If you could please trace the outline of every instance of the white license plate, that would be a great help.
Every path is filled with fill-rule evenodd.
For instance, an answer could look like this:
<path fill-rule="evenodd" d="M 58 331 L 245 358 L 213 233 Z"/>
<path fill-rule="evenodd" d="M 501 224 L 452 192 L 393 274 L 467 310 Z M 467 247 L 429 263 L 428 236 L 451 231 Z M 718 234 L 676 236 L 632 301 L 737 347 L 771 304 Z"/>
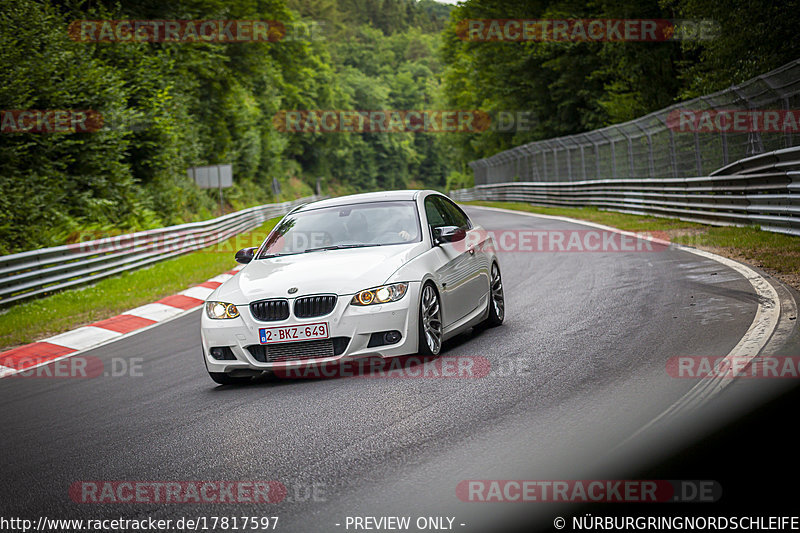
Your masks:
<path fill-rule="evenodd" d="M 267 328 L 261 328 L 259 331 L 261 344 L 268 344 L 309 340 L 320 339 L 325 339 L 329 337 L 329 331 L 327 322 L 325 322 L 292 326 L 286 326 Z"/>

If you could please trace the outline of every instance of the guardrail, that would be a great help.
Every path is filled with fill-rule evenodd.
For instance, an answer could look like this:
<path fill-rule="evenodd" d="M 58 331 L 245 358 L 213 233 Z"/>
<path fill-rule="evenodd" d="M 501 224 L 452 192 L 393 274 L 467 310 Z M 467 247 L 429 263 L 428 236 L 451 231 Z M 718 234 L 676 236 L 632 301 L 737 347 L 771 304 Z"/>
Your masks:
<path fill-rule="evenodd" d="M 198 250 L 221 242 L 237 234 L 254 229 L 270 218 L 285 214 L 294 207 L 319 198 L 314 196 L 294 201 L 257 206 L 209 220 L 179 225 L 8 255 L 0 257 L 0 307 L 55 291 L 90 283 L 122 272 L 139 268 L 186 253 Z"/>
<path fill-rule="evenodd" d="M 566 206 L 571 207 L 594 206 L 619 212 L 667 217 L 713 225 L 756 225 L 768 231 L 800 235 L 800 146 L 761 154 L 740 160 L 703 177 L 583 180 L 572 182 L 516 182 L 485 185 L 450 192 L 452 198 L 458 201 L 484 200 L 522 202 L 545 206 Z"/>

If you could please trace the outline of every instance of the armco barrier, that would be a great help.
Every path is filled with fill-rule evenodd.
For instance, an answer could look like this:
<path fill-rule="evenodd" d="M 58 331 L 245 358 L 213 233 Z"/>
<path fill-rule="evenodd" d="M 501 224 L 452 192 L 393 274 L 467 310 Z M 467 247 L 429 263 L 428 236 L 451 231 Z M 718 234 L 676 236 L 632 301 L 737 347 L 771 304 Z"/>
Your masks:
<path fill-rule="evenodd" d="M 715 225 L 754 225 L 769 231 L 800 235 L 800 146 L 761 154 L 737 161 L 703 177 L 671 178 L 610 179 L 563 182 L 515 182 L 484 185 L 450 192 L 451 197 L 458 201 L 482 200 L 522 202 L 546 206 L 593 206 L 626 213 L 662 216 Z"/>
<path fill-rule="evenodd" d="M 317 197 L 308 197 L 294 201 L 257 206 L 206 221 L 190 223 L 95 240 L 24 252 L 0 257 L 0 307 L 47 293 L 93 282 L 109 276 L 148 265 L 221 242 L 237 234 L 256 228 L 268 219 L 285 214 L 294 207 L 318 199 Z"/>

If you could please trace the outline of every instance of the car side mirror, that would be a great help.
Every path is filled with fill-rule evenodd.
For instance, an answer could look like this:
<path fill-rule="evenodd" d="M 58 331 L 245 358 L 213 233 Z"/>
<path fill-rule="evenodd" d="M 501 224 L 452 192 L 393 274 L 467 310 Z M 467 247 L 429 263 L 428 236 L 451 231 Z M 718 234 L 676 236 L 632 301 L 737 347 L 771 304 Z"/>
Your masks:
<path fill-rule="evenodd" d="M 240 250 L 236 252 L 235 257 L 236 262 L 243 264 L 249 263 L 253 260 L 255 251 L 258 249 L 254 247 L 249 248 L 245 248 Z"/>
<path fill-rule="evenodd" d="M 438 245 L 444 243 L 450 243 L 462 240 L 466 238 L 466 231 L 462 228 L 455 226 L 441 226 L 433 229 L 434 244 Z"/>

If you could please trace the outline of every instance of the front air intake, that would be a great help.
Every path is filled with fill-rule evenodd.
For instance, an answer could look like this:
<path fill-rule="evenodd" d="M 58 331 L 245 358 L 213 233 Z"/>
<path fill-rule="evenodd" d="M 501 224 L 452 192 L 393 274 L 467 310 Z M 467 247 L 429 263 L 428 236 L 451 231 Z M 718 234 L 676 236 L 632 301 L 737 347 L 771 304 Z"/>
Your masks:
<path fill-rule="evenodd" d="M 308 318 L 324 316 L 332 312 L 337 302 L 337 295 L 317 295 L 315 296 L 307 296 L 297 298 L 294 305 L 294 315 L 298 318 Z"/>
<path fill-rule="evenodd" d="M 267 322 L 284 320 L 289 317 L 289 305 L 287 299 L 270 299 L 251 303 L 250 308 L 252 316 L 257 320 Z"/>
<path fill-rule="evenodd" d="M 247 346 L 247 349 L 257 362 L 268 363 L 309 360 L 341 355 L 345 351 L 350 340 L 350 337 L 335 337 L 328 339 L 280 343 L 265 345 L 255 345 Z"/>

